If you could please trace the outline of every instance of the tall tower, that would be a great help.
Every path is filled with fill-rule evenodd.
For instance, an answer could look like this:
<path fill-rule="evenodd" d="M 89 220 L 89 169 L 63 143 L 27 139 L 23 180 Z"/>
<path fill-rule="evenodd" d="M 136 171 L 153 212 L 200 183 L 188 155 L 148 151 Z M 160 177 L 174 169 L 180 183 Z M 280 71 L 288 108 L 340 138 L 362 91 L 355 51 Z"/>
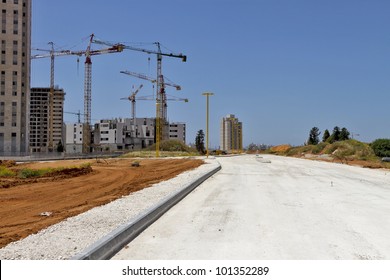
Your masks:
<path fill-rule="evenodd" d="M 239 122 L 238 118 L 234 117 L 236 116 L 231 114 L 221 119 L 220 138 L 220 149 L 226 151 L 230 152 L 237 151 L 241 151 L 243 148 L 243 139 L 242 126 L 242 122 Z"/>
<path fill-rule="evenodd" d="M 52 132 L 53 138 L 52 140 L 54 149 L 55 150 L 60 141 L 63 145 L 63 112 L 65 91 L 55 86 L 51 102 L 49 102 L 50 88 L 31 88 L 30 97 L 30 130 L 29 149 L 30 153 L 41 152 L 49 152 L 49 104 L 51 103 L 53 107 L 53 115 Z"/>
<path fill-rule="evenodd" d="M 30 60 L 31 38 L 31 0 L 1 0 L 0 4 L 1 16 L 0 73 L 1 77 L 0 92 L 0 156 L 12 155 L 17 156 L 28 152 L 29 136 L 29 113 L 30 85 Z"/>

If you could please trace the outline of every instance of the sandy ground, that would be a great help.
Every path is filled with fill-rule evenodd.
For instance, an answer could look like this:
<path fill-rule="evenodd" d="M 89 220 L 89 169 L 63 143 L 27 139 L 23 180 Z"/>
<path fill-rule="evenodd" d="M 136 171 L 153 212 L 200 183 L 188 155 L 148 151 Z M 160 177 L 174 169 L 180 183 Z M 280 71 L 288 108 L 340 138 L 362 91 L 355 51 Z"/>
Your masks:
<path fill-rule="evenodd" d="M 63 176 L 38 180 L 30 180 L 23 182 L 18 181 L 18 185 L 0 189 L 0 247 L 3 247 L 9 243 L 19 240 L 29 235 L 65 219 L 79 214 L 97 206 L 105 204 L 113 200 L 161 181 L 172 178 L 183 172 L 199 166 L 204 162 L 200 160 L 182 159 L 140 160 L 140 167 L 132 167 L 131 165 L 134 159 L 112 159 L 108 160 L 76 160 L 52 162 L 32 163 L 25 164 L 16 168 L 26 167 L 34 169 L 52 167 L 78 166 L 83 163 L 90 162 L 93 171 L 87 174 L 79 174 L 75 177 L 64 178 Z M 50 213 L 49 217 L 41 214 Z"/>
<path fill-rule="evenodd" d="M 237 259 L 306 260 L 316 259 L 325 260 L 363 260 L 368 259 L 379 260 L 390 260 L 390 219 L 390 170 L 375 170 L 339 164 L 267 155 L 261 157 L 251 156 L 217 158 L 223 169 L 192 192 L 117 254 L 113 259 L 127 260 L 132 259 L 174 259 L 191 260 L 196 259 L 233 260 Z"/>

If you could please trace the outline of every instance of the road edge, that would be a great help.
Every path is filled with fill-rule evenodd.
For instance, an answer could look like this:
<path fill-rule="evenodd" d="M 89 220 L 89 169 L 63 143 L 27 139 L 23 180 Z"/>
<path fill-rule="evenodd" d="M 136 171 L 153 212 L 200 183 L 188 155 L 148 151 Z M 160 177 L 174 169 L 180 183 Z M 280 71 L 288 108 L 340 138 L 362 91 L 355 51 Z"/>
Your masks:
<path fill-rule="evenodd" d="M 126 224 L 116 229 L 90 246 L 82 252 L 71 258 L 71 260 L 108 260 L 134 239 L 158 219 L 172 207 L 180 201 L 202 183 L 221 169 L 221 164 L 217 161 L 218 165 L 217 167 L 206 173 L 201 176 L 174 193 L 170 195 L 157 204 L 146 210 L 131 220 Z"/>

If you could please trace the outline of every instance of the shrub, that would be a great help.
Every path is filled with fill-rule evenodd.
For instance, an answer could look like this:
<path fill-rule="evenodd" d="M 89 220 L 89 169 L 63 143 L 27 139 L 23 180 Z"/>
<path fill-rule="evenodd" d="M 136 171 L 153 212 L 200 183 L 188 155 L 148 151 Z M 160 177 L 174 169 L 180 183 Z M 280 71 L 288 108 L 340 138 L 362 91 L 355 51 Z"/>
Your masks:
<path fill-rule="evenodd" d="M 370 144 L 370 145 L 374 152 L 376 156 L 381 157 L 390 157 L 390 139 L 378 139 L 376 140 Z"/>
<path fill-rule="evenodd" d="M 160 151 L 165 151 L 178 152 L 176 151 L 185 152 L 195 152 L 197 151 L 193 149 L 184 144 L 183 142 L 175 140 L 165 140 L 167 141 L 162 141 L 160 144 Z M 153 151 L 157 148 L 156 147 L 154 143 L 153 145 L 145 149 L 146 150 Z"/>
<path fill-rule="evenodd" d="M 43 172 L 42 170 L 37 170 L 25 168 L 25 169 L 20 170 L 18 176 L 21 178 L 26 179 L 24 178 L 37 177 L 42 176 Z"/>
<path fill-rule="evenodd" d="M 16 173 L 14 171 L 10 170 L 7 168 L 3 166 L 0 166 L 0 177 L 11 177 L 16 175 Z"/>

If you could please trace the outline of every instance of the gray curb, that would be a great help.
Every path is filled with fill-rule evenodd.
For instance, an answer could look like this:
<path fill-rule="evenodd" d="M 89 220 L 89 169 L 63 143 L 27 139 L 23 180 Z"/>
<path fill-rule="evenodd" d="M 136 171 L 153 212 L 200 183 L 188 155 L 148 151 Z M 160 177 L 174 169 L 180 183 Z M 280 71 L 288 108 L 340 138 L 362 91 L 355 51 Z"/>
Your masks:
<path fill-rule="evenodd" d="M 71 258 L 73 260 L 105 260 L 109 259 L 122 249 L 125 246 L 134 239 L 172 207 L 176 204 L 198 186 L 221 169 L 221 165 L 208 172 L 178 191 L 172 194 L 163 200 L 158 204 L 148 209 L 124 225 L 118 228 L 93 244 L 84 251 Z"/>

